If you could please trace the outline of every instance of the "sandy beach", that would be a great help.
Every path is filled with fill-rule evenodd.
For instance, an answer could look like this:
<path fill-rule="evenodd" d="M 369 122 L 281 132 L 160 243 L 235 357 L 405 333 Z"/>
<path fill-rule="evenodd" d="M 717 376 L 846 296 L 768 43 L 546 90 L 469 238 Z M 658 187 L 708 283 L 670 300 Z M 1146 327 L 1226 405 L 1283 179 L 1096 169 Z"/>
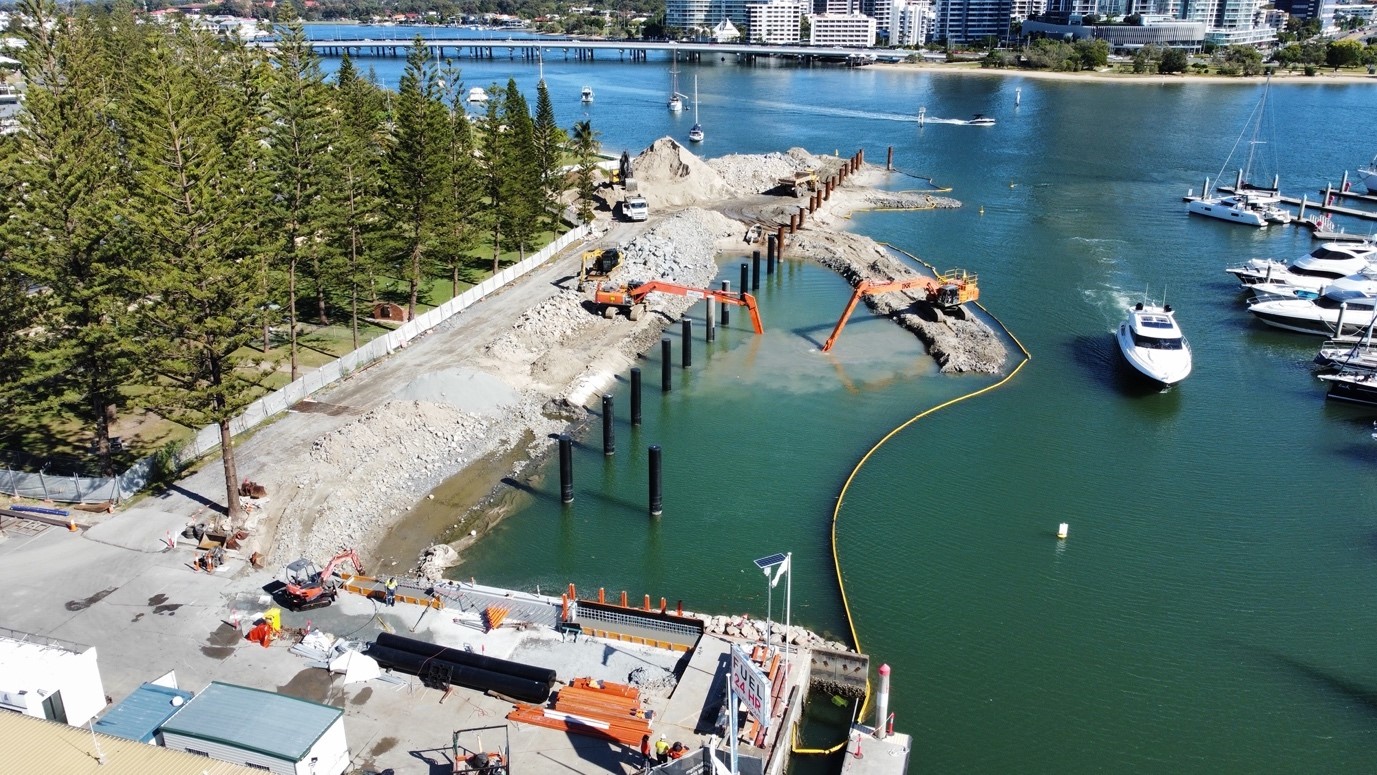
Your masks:
<path fill-rule="evenodd" d="M 1021 78 L 1051 81 L 1109 83 L 1138 85 L 1263 83 L 1267 76 L 1232 76 L 1185 74 L 1162 75 L 1155 73 L 1136 74 L 1119 72 L 1109 69 L 1098 71 L 1067 72 L 1010 68 L 983 68 L 977 63 L 875 63 L 866 67 L 962 76 Z M 1300 72 L 1278 71 L 1273 77 L 1274 83 L 1327 85 L 1350 84 L 1364 84 L 1377 85 L 1377 75 L 1322 71 L 1313 76 L 1307 76 Z"/>

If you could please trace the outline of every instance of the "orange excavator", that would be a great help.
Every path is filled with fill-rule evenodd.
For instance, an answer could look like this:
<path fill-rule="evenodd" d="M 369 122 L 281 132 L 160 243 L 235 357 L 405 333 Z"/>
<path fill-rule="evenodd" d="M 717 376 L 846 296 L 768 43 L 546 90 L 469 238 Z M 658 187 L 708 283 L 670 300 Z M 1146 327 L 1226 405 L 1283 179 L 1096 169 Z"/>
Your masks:
<path fill-rule="evenodd" d="M 962 270 L 954 270 L 942 274 L 936 278 L 918 277 L 882 282 L 863 281 L 857 285 L 844 311 L 822 349 L 823 353 L 830 351 L 839 337 L 855 307 L 863 296 L 898 291 L 921 289 L 926 292 L 926 301 L 939 309 L 952 310 L 969 301 L 979 299 L 977 276 Z"/>
<path fill-rule="evenodd" d="M 634 282 L 618 285 L 603 285 L 596 288 L 591 301 L 597 311 L 609 320 L 624 310 L 631 321 L 638 321 L 646 311 L 645 296 L 654 291 L 701 299 L 711 299 L 723 303 L 747 307 L 756 334 L 763 334 L 763 329 L 754 296 L 745 293 L 738 295 L 729 292 L 703 288 L 695 288 L 657 280 L 645 282 Z"/>
<path fill-rule="evenodd" d="M 331 558 L 322 569 L 318 569 L 313 561 L 304 557 L 294 561 L 285 567 L 286 585 L 284 591 L 289 605 L 293 610 L 301 611 L 330 606 L 337 596 L 341 581 L 334 575 L 337 568 L 346 560 L 350 561 L 359 575 L 365 575 L 361 561 L 354 549 L 348 549 Z"/>

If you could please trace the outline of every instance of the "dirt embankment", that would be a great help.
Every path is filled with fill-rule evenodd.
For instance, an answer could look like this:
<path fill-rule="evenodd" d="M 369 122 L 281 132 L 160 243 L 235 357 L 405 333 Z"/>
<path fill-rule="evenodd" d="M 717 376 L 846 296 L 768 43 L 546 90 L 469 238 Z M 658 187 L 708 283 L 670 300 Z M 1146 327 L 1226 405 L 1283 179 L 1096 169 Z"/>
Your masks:
<path fill-rule="evenodd" d="M 635 323 L 595 315 L 571 278 L 564 276 L 525 309 L 504 309 L 512 321 L 485 339 L 462 322 L 440 336 L 463 354 L 415 377 L 355 419 L 315 439 L 306 459 L 275 472 L 277 491 L 288 491 L 277 515 L 277 538 L 269 545 L 273 562 L 285 562 L 300 556 L 327 557 L 343 546 L 370 551 L 431 489 L 478 461 L 505 455 L 519 460 L 509 475 L 516 476 L 549 451 L 554 436 L 587 419 L 585 408 L 697 300 L 663 293 L 647 297 L 650 313 Z M 633 160 L 634 174 L 654 213 L 648 225 L 618 224 L 603 212 L 596 230 L 621 243 L 625 259 L 618 280 L 663 280 L 694 287 L 705 287 L 717 273 L 715 255 L 728 247 L 740 248 L 749 225 L 761 224 L 769 234 L 807 200 L 766 194 L 783 177 L 814 171 L 821 181 L 835 173 L 844 162 L 794 149 L 786 153 L 727 157 L 705 162 L 671 139 L 663 138 Z M 869 169 L 848 176 L 800 233 L 788 237 L 788 258 L 817 260 L 852 280 L 906 277 L 914 273 L 871 240 L 841 230 L 844 218 L 856 209 L 888 207 L 911 209 L 960 206 L 957 202 L 926 193 L 876 190 L 884 171 Z M 1005 357 L 996 337 L 976 321 L 936 318 L 905 294 L 889 294 L 871 303 L 923 337 L 946 371 L 994 371 Z M 440 551 L 423 572 L 436 576 L 454 556 Z M 486 303 L 501 309 L 504 293 Z"/>

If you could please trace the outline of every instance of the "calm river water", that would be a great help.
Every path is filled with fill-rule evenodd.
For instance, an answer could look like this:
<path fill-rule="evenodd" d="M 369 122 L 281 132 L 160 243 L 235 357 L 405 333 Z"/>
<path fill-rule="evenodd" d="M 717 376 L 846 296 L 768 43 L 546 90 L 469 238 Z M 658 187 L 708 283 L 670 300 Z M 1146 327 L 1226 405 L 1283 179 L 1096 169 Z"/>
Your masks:
<path fill-rule="evenodd" d="M 1370 638 L 1377 624 L 1377 484 L 1371 410 L 1328 404 L 1308 365 L 1319 340 L 1268 330 L 1250 318 L 1222 266 L 1260 254 L 1290 258 L 1312 249 L 1309 235 L 1288 227 L 1253 230 L 1186 216 L 1180 196 L 1218 172 L 1261 92 L 1258 84 L 1048 82 L 1020 78 L 737 64 L 721 60 L 681 66 L 685 94 L 697 75 L 705 155 L 864 148 L 873 162 L 894 146 L 896 167 L 953 188 L 960 211 L 861 214 L 854 227 L 939 265 L 979 272 L 983 302 L 1026 344 L 1034 359 L 1008 386 L 921 420 L 891 440 L 861 470 L 840 513 L 838 551 L 861 648 L 893 666 L 896 725 L 915 736 L 913 772 L 1360 772 L 1377 768 L 1377 663 Z M 629 428 L 625 390 L 618 390 L 618 454 L 604 462 L 596 427 L 576 456 L 577 501 L 562 509 L 550 471 L 532 486 L 525 508 L 486 537 L 457 572 L 489 583 L 552 591 L 568 583 L 681 600 L 695 611 L 767 613 L 767 587 L 750 560 L 779 551 L 794 552 L 793 621 L 849 640 L 833 570 L 829 520 L 841 485 L 864 451 L 909 416 L 994 379 L 940 376 L 914 337 L 860 310 L 832 357 L 817 352 L 850 292 L 843 280 L 813 266 L 791 263 L 758 292 L 767 333 L 755 338 L 738 312 L 714 345 L 695 342 L 693 368 L 680 370 L 677 327 L 673 392 L 658 392 L 659 351 L 647 354 L 645 424 Z M 544 69 L 562 126 L 589 118 L 609 151 L 637 151 L 666 133 L 684 140 L 693 115 L 667 112 L 668 65 L 548 60 Z M 1372 86 L 1277 83 L 1273 145 L 1284 190 L 1313 192 L 1377 151 L 1363 141 L 1377 98 Z M 1124 376 L 1109 332 L 1144 291 L 1171 301 L 1195 350 L 1195 373 L 1165 394 L 1145 390 Z M 464 62 L 466 87 L 515 77 L 533 101 L 535 69 L 519 61 Z M 665 516 L 646 518 L 645 448 L 665 447 Z M 919 107 L 936 118 L 996 117 L 993 129 L 915 121 Z M 368 60 L 385 83 L 395 84 L 399 60 Z M 740 256 L 723 256 L 723 277 L 736 283 Z M 592 107 L 577 100 L 585 83 L 597 90 Z M 782 619 L 782 584 L 768 604 Z M 1070 523 L 1069 540 L 1054 539 L 1058 522 Z M 895 174 L 893 187 L 914 187 L 917 181 Z"/>

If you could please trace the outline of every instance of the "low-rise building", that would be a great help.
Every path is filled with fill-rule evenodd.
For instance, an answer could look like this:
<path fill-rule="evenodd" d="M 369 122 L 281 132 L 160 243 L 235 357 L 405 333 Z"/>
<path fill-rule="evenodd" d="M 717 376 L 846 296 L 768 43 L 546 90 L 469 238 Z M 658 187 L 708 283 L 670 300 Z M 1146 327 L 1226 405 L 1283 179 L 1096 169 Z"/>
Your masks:
<path fill-rule="evenodd" d="M 340 775 L 348 768 L 350 759 L 341 709 L 271 692 L 217 682 L 213 682 L 161 726 L 161 736 L 166 747 L 284 775 Z"/>
<path fill-rule="evenodd" d="M 768 0 L 768 2 L 748 4 L 747 8 L 749 23 L 748 30 L 750 43 L 777 44 L 790 44 L 799 42 L 801 34 L 801 21 L 804 11 L 804 6 L 801 0 Z"/>
<path fill-rule="evenodd" d="M 43 773 L 60 773 L 64 775 L 218 775 L 253 775 L 262 771 L 222 761 L 209 761 L 205 758 L 59 723 L 0 712 L 0 761 L 5 772 L 32 775 Z"/>
<path fill-rule="evenodd" d="M 106 707 L 107 702 L 98 668 L 96 649 L 91 646 L 0 628 L 0 709 L 82 727 Z"/>

